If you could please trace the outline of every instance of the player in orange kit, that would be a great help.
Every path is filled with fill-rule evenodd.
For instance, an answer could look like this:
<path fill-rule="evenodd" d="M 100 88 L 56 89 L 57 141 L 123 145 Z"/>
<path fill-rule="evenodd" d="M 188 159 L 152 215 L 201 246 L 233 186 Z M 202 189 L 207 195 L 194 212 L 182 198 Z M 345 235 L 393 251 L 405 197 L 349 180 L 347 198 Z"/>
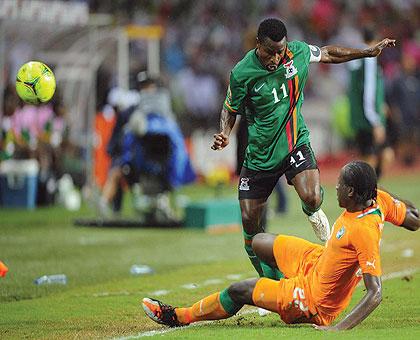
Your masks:
<path fill-rule="evenodd" d="M 253 248 L 260 260 L 281 271 L 285 278 L 278 281 L 266 278 L 250 279 L 232 284 L 229 288 L 204 298 L 188 308 L 175 308 L 153 299 L 147 298 L 143 299 L 143 307 L 147 315 L 154 321 L 170 326 L 186 325 L 193 322 L 228 318 L 240 310 L 245 304 L 257 306 L 278 313 L 285 323 L 312 323 L 318 330 L 338 330 L 351 329 L 367 317 L 381 303 L 381 267 L 379 251 L 384 222 L 387 221 L 412 231 L 419 229 L 420 223 L 418 211 L 410 202 L 393 198 L 389 193 L 377 189 L 377 178 L 374 170 L 366 162 L 356 161 L 348 164 L 342 168 L 336 188 L 339 206 L 345 209 L 334 224 L 331 236 L 325 247 L 296 237 L 261 233 L 255 236 L 252 243 Z M 363 277 L 366 288 L 366 294 L 347 316 L 334 326 L 330 326 L 334 319 L 347 307 L 356 286 Z"/>

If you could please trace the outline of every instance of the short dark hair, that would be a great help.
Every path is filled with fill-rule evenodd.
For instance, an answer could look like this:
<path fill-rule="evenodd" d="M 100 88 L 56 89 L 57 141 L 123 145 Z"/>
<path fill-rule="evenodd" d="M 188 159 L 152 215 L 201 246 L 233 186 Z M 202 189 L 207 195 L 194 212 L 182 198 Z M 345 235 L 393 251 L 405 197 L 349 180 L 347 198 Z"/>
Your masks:
<path fill-rule="evenodd" d="M 259 26 L 257 36 L 259 41 L 262 42 L 267 38 L 269 38 L 274 41 L 277 42 L 281 41 L 287 34 L 286 28 L 284 24 L 281 20 L 274 18 L 269 18 L 262 21 Z"/>
<path fill-rule="evenodd" d="M 368 163 L 361 161 L 352 161 L 345 166 L 343 173 L 343 177 L 344 184 L 353 188 L 354 190 L 354 198 L 353 198 L 356 203 L 362 204 L 371 199 L 376 199 L 377 195 L 377 176 L 375 171 Z"/>

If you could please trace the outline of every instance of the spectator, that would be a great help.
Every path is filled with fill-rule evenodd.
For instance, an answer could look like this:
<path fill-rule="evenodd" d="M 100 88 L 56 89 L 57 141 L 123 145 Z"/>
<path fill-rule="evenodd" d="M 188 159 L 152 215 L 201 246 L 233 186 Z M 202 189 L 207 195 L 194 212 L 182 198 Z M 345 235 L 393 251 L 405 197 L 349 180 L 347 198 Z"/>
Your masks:
<path fill-rule="evenodd" d="M 189 136 L 192 131 L 198 129 L 208 130 L 212 127 L 217 128 L 214 125 L 219 107 L 220 92 L 217 81 L 213 75 L 204 71 L 200 66 L 197 59 L 190 66 L 179 73 L 175 79 L 179 91 L 179 95 L 182 97 L 185 108 L 185 114 L 180 116 L 180 121 L 182 130 L 185 135 Z"/>
<path fill-rule="evenodd" d="M 415 57 L 406 50 L 404 50 L 401 59 L 401 73 L 393 82 L 391 94 L 391 104 L 393 112 L 397 117 L 399 128 L 399 134 L 400 138 L 399 145 L 399 152 L 405 165 L 412 165 L 416 159 L 416 151 L 413 152 L 413 146 L 419 145 L 420 117 L 420 80 L 416 68 Z"/>
<path fill-rule="evenodd" d="M 363 159 L 371 165 L 376 171 L 378 178 L 380 177 L 383 168 L 387 166 L 392 158 L 390 154 L 391 151 L 386 143 L 385 117 L 384 114 L 385 106 L 384 83 L 382 70 L 375 57 L 355 60 L 349 63 L 351 70 L 349 92 L 351 119 L 351 123 L 355 133 L 355 139 L 358 150 Z M 377 42 L 372 29 L 365 29 L 364 34 L 364 41 L 369 46 L 374 46 Z"/>

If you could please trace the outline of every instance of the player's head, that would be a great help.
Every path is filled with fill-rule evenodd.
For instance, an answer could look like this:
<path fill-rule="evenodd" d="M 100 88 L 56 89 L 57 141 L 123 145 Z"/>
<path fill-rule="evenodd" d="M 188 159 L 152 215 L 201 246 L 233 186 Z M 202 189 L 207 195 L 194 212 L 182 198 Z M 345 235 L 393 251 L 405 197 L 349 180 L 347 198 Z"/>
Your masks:
<path fill-rule="evenodd" d="M 354 161 L 345 165 L 341 170 L 337 186 L 336 187 L 339 206 L 345 208 L 360 206 L 364 208 L 366 204 L 370 204 L 372 199 L 376 199 L 377 193 L 377 178 L 375 170 L 368 164 L 362 161 Z"/>
<path fill-rule="evenodd" d="M 257 54 L 260 61 L 265 68 L 269 71 L 276 71 L 281 60 L 285 54 L 287 46 L 287 31 L 283 22 L 274 18 L 269 18 L 261 22 L 258 29 L 257 38 Z"/>

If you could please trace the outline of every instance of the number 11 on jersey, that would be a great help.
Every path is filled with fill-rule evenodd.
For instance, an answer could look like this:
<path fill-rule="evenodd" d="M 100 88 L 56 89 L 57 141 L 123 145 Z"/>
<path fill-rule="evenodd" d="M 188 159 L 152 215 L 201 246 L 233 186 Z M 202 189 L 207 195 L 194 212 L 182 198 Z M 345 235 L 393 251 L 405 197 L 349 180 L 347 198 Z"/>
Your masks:
<path fill-rule="evenodd" d="M 288 95 L 286 89 L 285 83 L 283 83 L 280 88 L 282 90 L 283 94 L 282 100 L 283 99 L 285 98 L 288 97 Z M 281 100 L 278 97 L 278 96 L 277 92 L 275 88 L 273 88 L 272 93 L 274 97 L 274 103 L 277 103 Z"/>

